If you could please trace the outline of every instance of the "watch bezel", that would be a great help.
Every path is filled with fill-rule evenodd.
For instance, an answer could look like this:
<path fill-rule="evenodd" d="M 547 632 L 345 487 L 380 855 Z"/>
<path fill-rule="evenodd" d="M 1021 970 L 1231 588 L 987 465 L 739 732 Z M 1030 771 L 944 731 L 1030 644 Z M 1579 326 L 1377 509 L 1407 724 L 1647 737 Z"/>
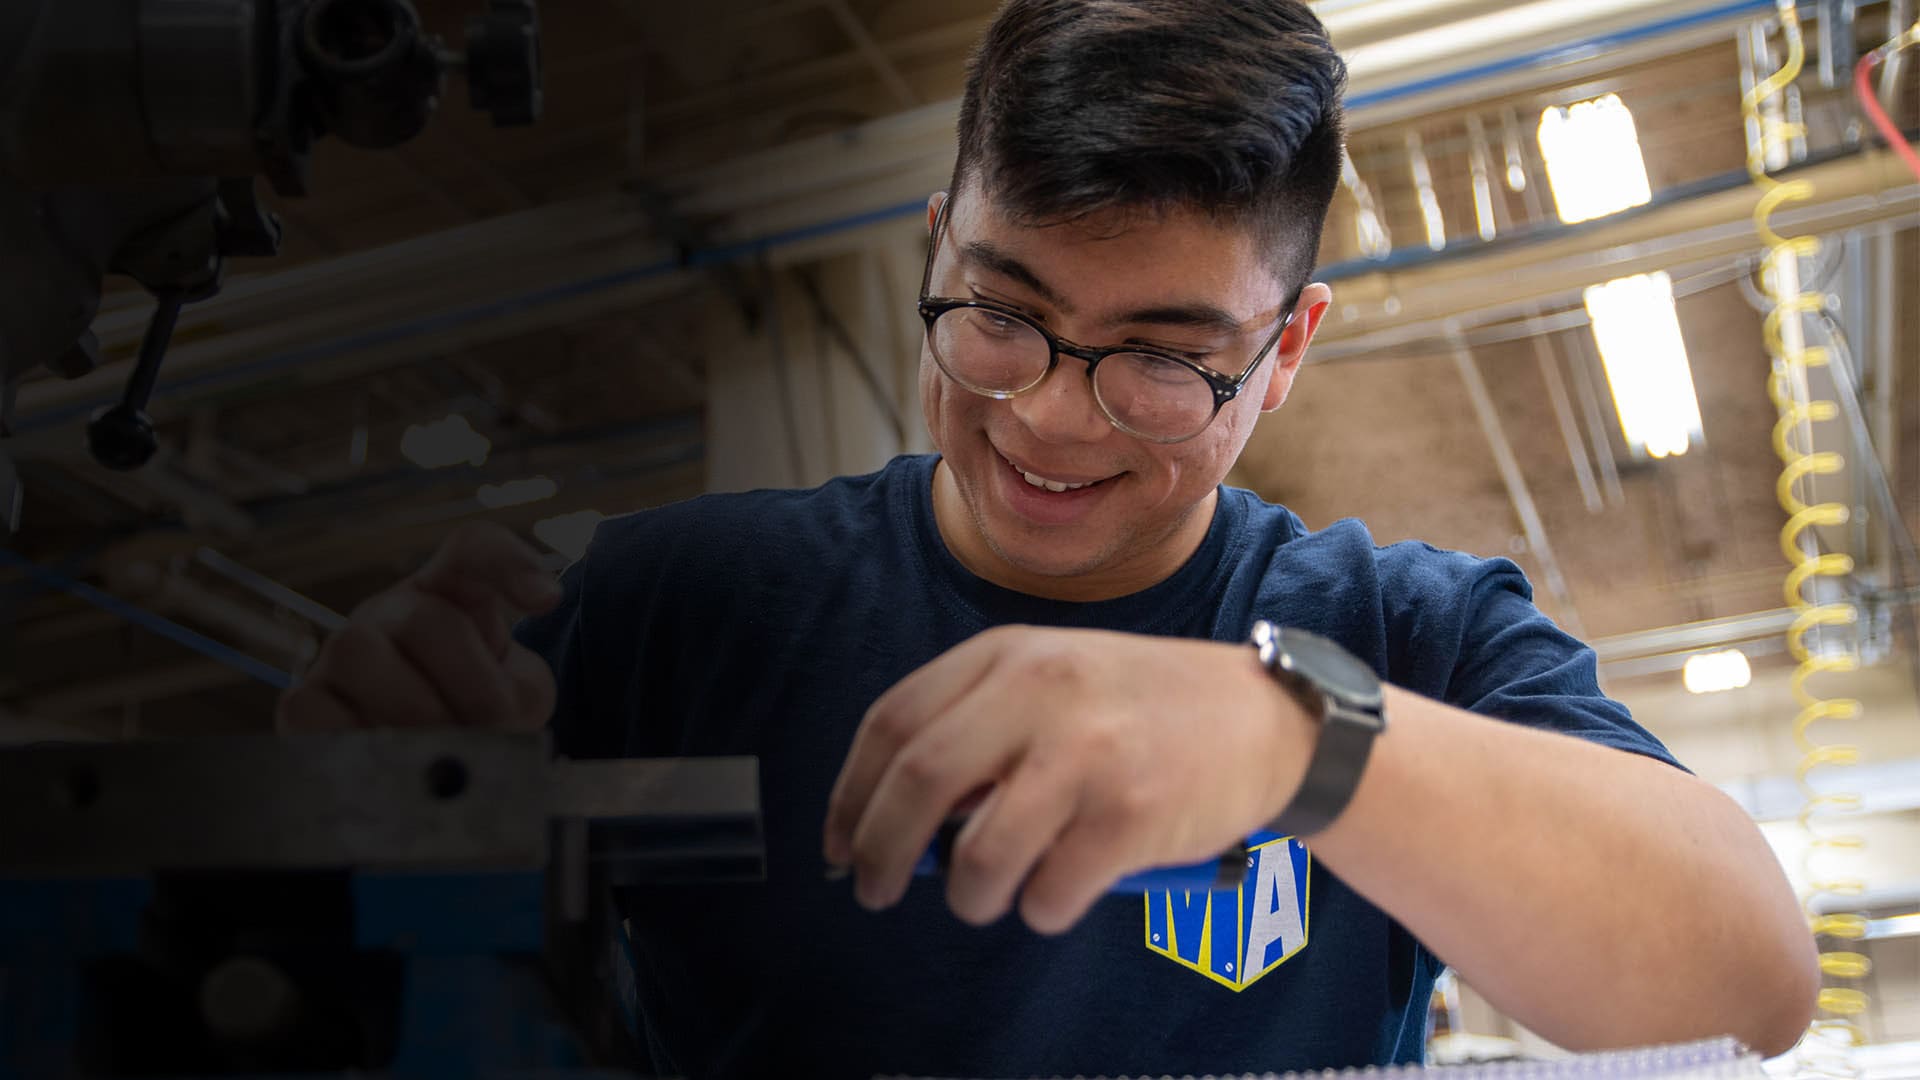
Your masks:
<path fill-rule="evenodd" d="M 1261 663 L 1274 673 L 1302 683 L 1325 699 L 1325 717 L 1380 730 L 1385 727 L 1383 684 L 1378 674 L 1331 639 L 1310 631 L 1276 625 L 1264 619 L 1256 622 L 1252 635 Z"/>

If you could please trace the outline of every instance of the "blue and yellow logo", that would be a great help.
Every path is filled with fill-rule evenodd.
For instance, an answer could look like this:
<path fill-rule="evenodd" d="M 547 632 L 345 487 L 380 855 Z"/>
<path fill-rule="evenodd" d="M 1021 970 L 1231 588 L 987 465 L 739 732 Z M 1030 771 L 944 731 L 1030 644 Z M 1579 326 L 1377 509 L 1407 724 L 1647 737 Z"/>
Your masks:
<path fill-rule="evenodd" d="M 1147 948 L 1239 992 L 1306 947 L 1308 934 L 1310 853 L 1302 843 L 1289 836 L 1249 846 L 1248 871 L 1238 891 L 1144 893 Z"/>

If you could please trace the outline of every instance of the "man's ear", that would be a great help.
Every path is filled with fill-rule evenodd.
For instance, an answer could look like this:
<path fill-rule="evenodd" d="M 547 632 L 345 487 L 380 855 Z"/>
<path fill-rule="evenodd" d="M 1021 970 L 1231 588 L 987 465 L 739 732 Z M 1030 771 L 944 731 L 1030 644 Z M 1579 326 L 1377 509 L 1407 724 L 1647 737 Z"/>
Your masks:
<path fill-rule="evenodd" d="M 1283 404 L 1297 375 L 1308 346 L 1331 302 L 1331 290 L 1325 283 L 1314 282 L 1304 287 L 1294 309 L 1294 318 L 1275 347 L 1274 369 L 1262 402 L 1262 412 L 1271 412 Z"/>
<path fill-rule="evenodd" d="M 945 189 L 933 192 L 929 197 L 926 218 L 928 231 L 930 235 L 936 227 L 940 210 L 949 196 Z"/>

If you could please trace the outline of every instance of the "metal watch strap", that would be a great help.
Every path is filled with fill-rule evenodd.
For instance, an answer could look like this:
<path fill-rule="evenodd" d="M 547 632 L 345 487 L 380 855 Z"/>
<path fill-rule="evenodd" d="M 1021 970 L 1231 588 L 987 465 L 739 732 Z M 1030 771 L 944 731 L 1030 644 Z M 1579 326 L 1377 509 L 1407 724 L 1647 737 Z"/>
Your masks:
<path fill-rule="evenodd" d="M 1344 717 L 1338 705 L 1328 700 L 1328 713 L 1321 724 L 1316 746 L 1300 785 L 1286 808 L 1268 827 L 1272 831 L 1284 835 L 1304 837 L 1314 834 L 1333 822 L 1350 802 L 1368 758 L 1377 732 L 1372 722 Z"/>

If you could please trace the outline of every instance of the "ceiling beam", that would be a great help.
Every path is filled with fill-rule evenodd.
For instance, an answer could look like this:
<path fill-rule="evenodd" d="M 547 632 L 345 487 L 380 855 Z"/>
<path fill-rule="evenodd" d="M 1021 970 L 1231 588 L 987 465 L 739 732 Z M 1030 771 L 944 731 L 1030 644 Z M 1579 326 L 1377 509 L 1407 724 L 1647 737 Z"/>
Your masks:
<path fill-rule="evenodd" d="M 1570 589 L 1512 445 L 1506 435 L 1496 407 L 1478 365 L 1464 340 L 1457 332 L 1451 335 L 1450 347 L 1457 371 L 1472 403 L 1476 419 L 1493 456 L 1511 504 L 1519 520 L 1531 557 L 1539 564 L 1548 593 L 1554 600 L 1560 622 L 1576 637 L 1586 636 Z"/>
<path fill-rule="evenodd" d="M 881 82 L 900 105 L 910 107 L 920 104 L 919 98 L 906 81 L 899 68 L 875 40 L 867 28 L 851 9 L 845 0 L 826 0 L 826 7 L 878 76 Z"/>
<path fill-rule="evenodd" d="M 1459 254 L 1424 259 L 1404 269 L 1364 270 L 1335 278 L 1336 305 L 1314 338 L 1316 359 L 1445 340 L 1449 319 L 1464 327 L 1523 317 L 1530 306 L 1554 304 L 1580 289 L 1611 278 L 1734 259 L 1757 249 L 1752 216 L 1761 191 L 1748 183 L 1727 189 L 1574 226 L 1545 227 L 1539 241 L 1498 243 L 1490 249 L 1461 248 Z M 1792 204 L 1772 215 L 1773 227 L 1787 234 L 1829 233 L 1860 225 L 1908 219 L 1920 208 L 1920 189 L 1891 154 L 1860 153 L 1795 171 L 1786 178 L 1809 181 L 1816 193 L 1814 201 Z M 1501 298 L 1494 306 L 1485 302 L 1488 295 Z"/>
<path fill-rule="evenodd" d="M 739 80 L 726 86 L 660 102 L 652 111 L 653 120 L 659 124 L 699 121 L 749 102 L 791 104 L 795 94 L 814 85 L 855 74 L 870 61 L 857 50 L 773 71 L 757 78 Z M 894 64 L 910 56 L 970 50 L 991 21 L 988 17 L 974 17 L 876 43 L 881 55 Z M 951 103 L 957 113 L 957 98 Z"/>

